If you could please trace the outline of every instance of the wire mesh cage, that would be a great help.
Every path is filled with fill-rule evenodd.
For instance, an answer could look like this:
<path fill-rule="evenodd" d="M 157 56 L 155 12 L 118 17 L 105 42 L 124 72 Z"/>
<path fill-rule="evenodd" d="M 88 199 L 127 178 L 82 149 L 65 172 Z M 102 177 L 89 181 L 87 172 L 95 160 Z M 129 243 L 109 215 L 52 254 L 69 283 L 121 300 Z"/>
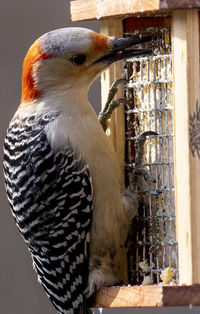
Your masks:
<path fill-rule="evenodd" d="M 154 54 L 149 56 L 136 57 L 128 59 L 125 65 L 126 78 L 128 82 L 125 89 L 126 96 L 130 101 L 130 106 L 126 107 L 125 112 L 125 142 L 126 148 L 125 161 L 126 183 L 128 186 L 135 163 L 135 140 L 138 135 L 145 131 L 151 130 L 157 132 L 157 135 L 148 136 L 145 144 L 143 166 L 149 171 L 153 185 L 153 192 L 143 178 L 139 184 L 139 192 L 144 196 L 136 218 L 133 223 L 131 239 L 131 243 L 129 251 L 129 280 L 131 284 L 158 284 L 162 282 L 167 283 L 174 284 L 178 282 L 178 264 L 176 234 L 175 200 L 174 181 L 173 126 L 172 62 L 171 39 L 171 27 L 169 18 L 154 18 L 150 28 L 147 22 L 149 19 L 128 18 L 124 22 L 124 37 L 146 35 L 153 35 L 157 36 L 157 40 L 150 43 L 144 44 L 146 48 L 149 47 L 153 48 Z"/>

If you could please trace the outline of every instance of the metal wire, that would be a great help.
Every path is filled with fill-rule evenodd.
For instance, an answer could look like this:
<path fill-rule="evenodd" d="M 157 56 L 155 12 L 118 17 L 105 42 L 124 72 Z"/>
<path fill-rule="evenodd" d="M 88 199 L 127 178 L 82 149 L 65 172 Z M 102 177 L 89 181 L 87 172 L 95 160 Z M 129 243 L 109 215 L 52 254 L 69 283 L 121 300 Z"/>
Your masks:
<path fill-rule="evenodd" d="M 143 196 L 143 201 L 139 209 L 138 215 L 133 224 L 130 249 L 129 254 L 129 279 L 131 284 L 141 284 L 145 276 L 149 276 L 153 284 L 158 284 L 161 282 L 160 275 L 163 270 L 169 267 L 173 270 L 174 278 L 178 283 L 177 246 L 176 237 L 175 214 L 174 178 L 173 131 L 173 110 L 172 77 L 171 38 L 171 28 L 166 27 L 164 28 L 152 28 L 144 30 L 129 32 L 124 32 L 124 37 L 135 35 L 159 35 L 157 40 L 153 42 L 144 44 L 145 48 L 152 47 L 156 53 L 152 56 L 148 56 L 136 57 L 128 59 L 125 65 L 126 78 L 128 81 L 125 88 L 126 97 L 130 100 L 131 105 L 130 108 L 125 108 L 126 134 L 126 183 L 129 184 L 135 161 L 135 151 L 134 142 L 136 137 L 141 133 L 148 130 L 156 131 L 159 135 L 148 137 L 145 146 L 144 166 L 151 172 L 155 191 L 159 191 L 159 195 L 151 195 L 148 191 L 148 187 L 145 181 L 141 179 L 139 190 Z M 148 267 L 140 267 L 142 262 Z"/>

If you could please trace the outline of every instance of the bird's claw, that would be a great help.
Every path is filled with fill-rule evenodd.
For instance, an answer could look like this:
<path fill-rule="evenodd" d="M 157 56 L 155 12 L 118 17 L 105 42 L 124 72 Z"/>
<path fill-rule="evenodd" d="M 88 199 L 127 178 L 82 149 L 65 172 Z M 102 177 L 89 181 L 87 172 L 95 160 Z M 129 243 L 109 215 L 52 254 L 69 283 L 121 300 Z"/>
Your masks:
<path fill-rule="evenodd" d="M 147 136 L 153 136 L 158 135 L 158 133 L 154 131 L 149 130 L 142 133 L 136 138 L 135 143 L 136 152 L 135 163 L 135 167 L 133 171 L 130 187 L 130 188 L 133 192 L 138 184 L 139 177 L 143 176 L 146 182 L 147 182 L 148 188 L 148 192 L 152 195 L 159 195 L 161 191 L 155 190 L 153 188 L 153 180 L 151 176 L 151 174 L 147 169 L 142 166 L 143 162 L 144 150 L 144 145 Z"/>
<path fill-rule="evenodd" d="M 160 194 L 162 192 L 158 190 L 152 191 L 149 190 L 149 192 L 151 195 L 155 195 L 155 196 Z"/>
<path fill-rule="evenodd" d="M 128 99 L 124 98 L 120 98 L 116 100 L 113 100 L 118 90 L 118 85 L 124 83 L 128 82 L 127 81 L 126 79 L 118 79 L 112 84 L 109 90 L 108 97 L 105 105 L 103 109 L 100 113 L 98 117 L 99 120 L 102 126 L 104 131 L 106 131 L 107 127 L 107 121 L 111 116 L 112 112 L 122 103 L 129 105 L 130 103 Z"/>
<path fill-rule="evenodd" d="M 137 137 L 135 141 L 136 156 L 135 157 L 135 166 L 140 168 L 143 162 L 144 150 L 144 144 L 146 140 L 147 136 L 153 136 L 158 135 L 158 133 L 154 131 L 148 130 L 150 131 L 146 131 L 137 136 Z"/>

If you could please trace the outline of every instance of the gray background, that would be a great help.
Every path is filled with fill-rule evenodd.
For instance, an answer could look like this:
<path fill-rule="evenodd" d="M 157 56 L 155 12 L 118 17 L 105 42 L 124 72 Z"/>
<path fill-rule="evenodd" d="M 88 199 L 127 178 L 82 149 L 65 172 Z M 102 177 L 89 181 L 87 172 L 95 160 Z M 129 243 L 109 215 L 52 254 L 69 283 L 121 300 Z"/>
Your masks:
<path fill-rule="evenodd" d="M 2 147 L 6 128 L 20 101 L 21 87 L 21 65 L 26 52 L 31 43 L 42 34 L 50 30 L 71 25 L 87 27 L 97 31 L 99 30 L 99 25 L 97 21 L 88 22 L 72 23 L 70 19 L 69 8 L 69 1 L 61 0 L 1 0 L 0 5 L 0 95 L 1 98 L 0 125 L 1 130 L 0 134 L 1 146 Z M 9 210 L 4 188 L 2 172 L 2 148 L 1 148 L 0 165 L 1 170 L 0 181 L 0 196 L 1 194 L 0 216 L 0 314 L 37 314 L 56 313 L 53 307 L 46 296 L 41 286 L 37 283 L 36 276 L 32 268 L 32 261 L 25 245 L 20 235 L 15 226 L 15 223 Z M 169 309 L 119 309 L 103 310 L 103 314 L 110 313 L 133 313 L 140 314 L 163 313 L 168 314 L 189 313 L 193 314 L 200 313 L 200 309 L 196 308 L 189 309 L 177 308 Z M 90 91 L 89 97 L 92 104 L 96 104 L 96 109 L 98 112 L 100 102 L 99 81 L 97 81 Z M 94 313 L 100 313 L 101 311 L 95 310 Z"/>

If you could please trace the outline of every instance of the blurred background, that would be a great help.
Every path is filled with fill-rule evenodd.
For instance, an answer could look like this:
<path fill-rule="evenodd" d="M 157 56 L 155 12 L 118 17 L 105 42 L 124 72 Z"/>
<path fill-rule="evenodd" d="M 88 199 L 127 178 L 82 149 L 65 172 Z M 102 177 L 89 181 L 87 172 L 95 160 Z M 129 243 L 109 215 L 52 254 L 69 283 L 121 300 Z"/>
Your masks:
<path fill-rule="evenodd" d="M 8 124 L 14 113 L 20 101 L 21 93 L 21 72 L 23 59 L 27 50 L 34 40 L 44 33 L 54 29 L 69 26 L 78 26 L 90 28 L 99 32 L 99 23 L 95 21 L 72 23 L 70 17 L 70 1 L 62 0 L 36 0 L 32 1 L 24 0 L 0 0 L 0 43 L 1 47 L 0 52 L 0 109 L 0 138 L 1 144 L 0 167 L 0 193 L 1 197 L 0 214 L 0 314 L 55 314 L 56 312 L 46 296 L 41 286 L 37 281 L 36 275 L 32 268 L 32 261 L 28 251 L 16 227 L 12 216 L 9 209 L 4 187 L 2 169 L 2 151 L 3 141 Z M 200 313 L 200 309 L 194 308 L 172 308 L 170 309 L 129 309 L 125 310 L 119 309 L 103 310 L 103 313 L 123 313 L 150 314 L 154 313 L 173 314 L 189 313 L 193 314 Z M 100 109 L 100 81 L 96 80 L 89 93 L 89 98 L 97 113 Z M 100 313 L 96 309 L 93 313 Z"/>

